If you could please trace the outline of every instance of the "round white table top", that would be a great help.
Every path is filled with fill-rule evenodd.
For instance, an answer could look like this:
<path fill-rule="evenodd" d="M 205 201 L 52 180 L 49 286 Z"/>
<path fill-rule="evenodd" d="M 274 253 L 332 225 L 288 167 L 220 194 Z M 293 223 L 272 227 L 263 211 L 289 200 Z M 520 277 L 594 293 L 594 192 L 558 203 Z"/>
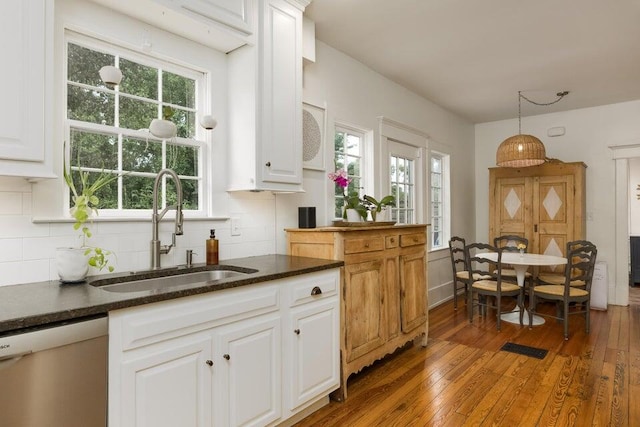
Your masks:
<path fill-rule="evenodd" d="M 502 263 L 514 265 L 540 266 L 559 265 L 567 264 L 567 258 L 549 255 L 526 253 L 521 254 L 518 252 L 502 252 Z M 493 252 L 479 253 L 475 256 L 486 258 L 492 261 L 497 261 L 497 253 Z"/>

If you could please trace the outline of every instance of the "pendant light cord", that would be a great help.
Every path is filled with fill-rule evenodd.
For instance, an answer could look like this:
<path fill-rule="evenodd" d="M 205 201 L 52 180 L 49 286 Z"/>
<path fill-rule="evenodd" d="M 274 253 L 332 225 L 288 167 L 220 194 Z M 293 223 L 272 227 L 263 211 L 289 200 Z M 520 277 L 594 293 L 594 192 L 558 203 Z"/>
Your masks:
<path fill-rule="evenodd" d="M 556 93 L 557 99 L 551 102 L 547 103 L 539 103 L 531 100 L 522 94 L 521 91 L 518 91 L 518 109 L 519 129 L 518 133 L 521 134 L 521 99 L 524 99 L 530 103 L 539 106 L 547 106 L 552 105 L 558 102 L 562 99 L 569 94 L 569 91 L 564 91 Z"/>

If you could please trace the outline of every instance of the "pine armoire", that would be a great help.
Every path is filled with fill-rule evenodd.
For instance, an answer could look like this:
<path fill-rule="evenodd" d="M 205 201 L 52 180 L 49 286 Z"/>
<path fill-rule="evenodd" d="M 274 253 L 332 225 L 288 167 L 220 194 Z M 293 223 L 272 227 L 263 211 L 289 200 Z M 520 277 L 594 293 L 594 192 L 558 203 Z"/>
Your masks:
<path fill-rule="evenodd" d="M 489 241 L 500 235 L 512 234 L 524 237 L 529 240 L 528 252 L 560 256 L 565 256 L 567 242 L 585 238 L 586 232 L 585 194 L 586 176 L 586 165 L 581 162 L 566 163 L 554 160 L 538 166 L 518 168 L 489 168 Z M 550 270 L 558 272 L 556 267 Z"/>

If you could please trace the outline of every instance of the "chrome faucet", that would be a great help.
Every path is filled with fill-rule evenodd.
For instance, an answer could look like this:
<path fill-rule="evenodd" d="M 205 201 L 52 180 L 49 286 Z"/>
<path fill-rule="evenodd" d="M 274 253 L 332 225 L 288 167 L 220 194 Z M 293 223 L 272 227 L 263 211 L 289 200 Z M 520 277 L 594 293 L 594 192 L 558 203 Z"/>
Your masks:
<path fill-rule="evenodd" d="M 182 201 L 183 203 L 182 186 L 179 177 L 172 169 L 163 169 L 157 175 L 154 183 L 153 192 L 152 234 L 151 247 L 151 268 L 156 269 L 160 268 L 160 254 L 167 254 L 176 243 L 175 235 L 183 235 L 183 224 Z M 177 204 L 174 206 L 167 206 L 158 214 L 158 192 L 161 180 L 164 175 L 170 175 L 175 182 L 177 194 Z M 175 208 L 176 212 L 175 219 L 175 229 L 172 238 L 172 243 L 169 245 L 161 245 L 158 235 L 159 233 L 159 223 L 170 208 Z"/>

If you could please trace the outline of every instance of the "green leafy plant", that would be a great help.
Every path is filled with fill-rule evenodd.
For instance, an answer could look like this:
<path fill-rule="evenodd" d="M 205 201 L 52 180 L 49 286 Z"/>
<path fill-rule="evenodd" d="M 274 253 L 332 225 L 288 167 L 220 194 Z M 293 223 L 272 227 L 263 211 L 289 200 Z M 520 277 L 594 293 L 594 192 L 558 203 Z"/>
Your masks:
<path fill-rule="evenodd" d="M 65 155 L 63 170 L 64 181 L 69 188 L 72 194 L 72 206 L 69 211 L 75 221 L 73 226 L 74 230 L 80 230 L 82 238 L 82 247 L 85 248 L 84 256 L 89 256 L 88 261 L 89 265 L 96 268 L 101 271 L 106 267 L 110 273 L 114 270 L 113 266 L 109 265 L 110 257 L 113 252 L 97 247 L 90 247 L 86 245 L 86 240 L 91 238 L 92 234 L 88 222 L 90 223 L 93 214 L 98 215 L 97 207 L 99 204 L 99 198 L 95 195 L 101 188 L 118 179 L 119 175 L 108 173 L 103 170 L 94 181 L 90 183 L 88 171 L 79 170 L 80 185 L 78 189 L 71 173 L 67 168 Z"/>
<path fill-rule="evenodd" d="M 358 192 L 354 191 L 348 194 L 350 195 L 345 196 L 345 209 L 344 216 L 346 219 L 346 209 L 355 209 L 363 220 L 366 220 L 367 216 L 367 208 L 362 199 L 360 199 Z"/>
<path fill-rule="evenodd" d="M 366 209 L 370 211 L 373 220 L 376 220 L 377 213 L 381 212 L 384 207 L 395 206 L 395 197 L 391 195 L 388 195 L 384 197 L 379 201 L 373 197 L 365 194 L 364 198 Z"/>

